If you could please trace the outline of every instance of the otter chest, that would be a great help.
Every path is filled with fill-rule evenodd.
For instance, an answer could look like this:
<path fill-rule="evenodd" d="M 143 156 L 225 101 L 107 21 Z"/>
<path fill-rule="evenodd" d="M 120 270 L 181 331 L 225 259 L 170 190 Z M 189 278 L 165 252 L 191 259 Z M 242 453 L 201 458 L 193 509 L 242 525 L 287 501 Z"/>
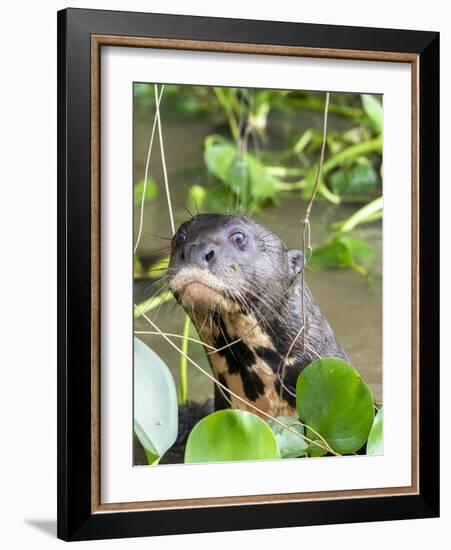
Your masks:
<path fill-rule="evenodd" d="M 283 366 L 283 358 L 274 345 L 270 334 L 264 331 L 253 316 L 248 316 L 242 313 L 223 317 L 217 313 L 212 315 L 210 319 L 200 324 L 199 319 L 194 319 L 201 339 L 206 343 L 214 347 L 215 351 L 207 350 L 210 363 L 219 382 L 230 391 L 225 392 L 233 408 L 245 410 L 259 414 L 255 407 L 264 412 L 273 416 L 284 416 L 296 414 L 295 405 L 295 399 L 292 392 L 282 380 L 285 370 Z"/>

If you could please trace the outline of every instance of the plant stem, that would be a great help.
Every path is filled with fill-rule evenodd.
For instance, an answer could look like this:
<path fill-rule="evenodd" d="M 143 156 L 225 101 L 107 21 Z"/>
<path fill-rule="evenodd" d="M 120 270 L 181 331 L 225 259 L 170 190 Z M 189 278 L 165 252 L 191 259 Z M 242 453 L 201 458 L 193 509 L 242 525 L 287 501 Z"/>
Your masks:
<path fill-rule="evenodd" d="M 296 105 L 297 108 L 303 108 L 311 110 L 320 111 L 324 111 L 324 105 L 322 101 L 318 99 L 314 98 L 301 98 L 297 97 L 295 98 L 291 98 L 291 103 Z M 335 104 L 331 103 L 329 106 L 329 111 L 332 113 L 341 115 L 349 117 L 355 119 L 360 119 L 364 114 L 362 109 L 359 109 Z"/>
<path fill-rule="evenodd" d="M 357 225 L 380 219 L 382 216 L 383 201 L 382 196 L 373 200 L 355 212 L 347 218 L 332 225 L 335 228 L 342 232 L 346 232 L 354 229 Z"/>
<path fill-rule="evenodd" d="M 300 190 L 306 187 L 306 181 L 307 180 L 303 179 L 298 181 L 292 182 L 285 182 L 281 181 L 276 184 L 277 189 L 281 191 L 291 191 Z"/>
<path fill-rule="evenodd" d="M 377 137 L 366 141 L 349 147 L 329 159 L 328 161 L 324 162 L 322 169 L 323 174 L 327 173 L 337 166 L 348 160 L 370 152 L 382 152 L 382 134 Z"/>
<path fill-rule="evenodd" d="M 187 361 L 186 356 L 188 352 L 189 339 L 188 339 L 191 322 L 190 317 L 186 314 L 185 316 L 182 334 L 182 338 L 181 349 L 183 353 L 180 358 L 180 403 L 184 405 L 187 401 L 188 391 L 187 368 Z"/>
<path fill-rule="evenodd" d="M 238 125 L 232 106 L 227 99 L 222 89 L 218 87 L 213 87 L 214 91 L 219 102 L 223 108 L 226 114 L 229 124 L 232 135 L 235 141 L 238 141 L 239 137 L 239 129 Z"/>

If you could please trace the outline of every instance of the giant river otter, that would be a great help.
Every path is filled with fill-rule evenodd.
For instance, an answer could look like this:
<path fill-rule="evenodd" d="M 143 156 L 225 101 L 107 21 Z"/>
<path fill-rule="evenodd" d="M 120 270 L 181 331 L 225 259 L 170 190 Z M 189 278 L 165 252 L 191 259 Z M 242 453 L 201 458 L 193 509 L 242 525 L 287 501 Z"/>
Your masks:
<path fill-rule="evenodd" d="M 203 342 L 208 345 L 206 350 L 215 377 L 230 391 L 244 399 L 244 403 L 228 392 L 215 387 L 214 409 L 232 407 L 256 412 L 248 403 L 273 416 L 295 415 L 295 388 L 298 375 L 308 364 L 319 357 L 335 357 L 347 359 L 329 324 L 321 312 L 306 284 L 304 284 L 304 303 L 302 304 L 302 272 L 304 264 L 302 251 L 287 249 L 278 237 L 268 229 L 242 216 L 237 215 L 199 214 L 181 225 L 172 240 L 168 274 L 169 288 L 191 318 Z M 180 411 L 180 436 L 176 446 L 182 446 L 193 423 L 212 410 L 213 404 L 208 402 L 202 405 L 192 404 Z"/>

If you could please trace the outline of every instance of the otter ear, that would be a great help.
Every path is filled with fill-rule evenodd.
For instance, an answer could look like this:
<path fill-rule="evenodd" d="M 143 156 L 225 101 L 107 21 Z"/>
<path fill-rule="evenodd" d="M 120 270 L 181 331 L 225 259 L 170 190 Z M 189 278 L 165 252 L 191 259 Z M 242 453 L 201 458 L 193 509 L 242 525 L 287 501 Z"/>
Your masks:
<path fill-rule="evenodd" d="M 290 249 L 287 251 L 289 263 L 289 267 L 293 276 L 293 278 L 301 272 L 304 266 L 304 255 L 300 250 L 296 249 Z"/>

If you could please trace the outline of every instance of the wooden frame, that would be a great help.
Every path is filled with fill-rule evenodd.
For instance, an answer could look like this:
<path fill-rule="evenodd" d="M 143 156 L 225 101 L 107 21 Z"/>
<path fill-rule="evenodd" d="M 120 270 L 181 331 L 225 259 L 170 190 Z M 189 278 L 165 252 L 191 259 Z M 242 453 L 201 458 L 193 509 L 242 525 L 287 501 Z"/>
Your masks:
<path fill-rule="evenodd" d="M 60 12 L 58 20 L 59 120 L 59 357 L 58 536 L 67 540 L 284 526 L 436 516 L 438 512 L 438 276 L 438 33 L 351 28 L 310 25 L 70 9 Z M 100 48 L 105 45 L 280 55 L 392 61 L 410 63 L 412 67 L 412 376 L 412 483 L 410 487 L 200 499 L 135 503 L 101 504 L 100 499 L 99 391 L 100 361 L 100 134 Z"/>

